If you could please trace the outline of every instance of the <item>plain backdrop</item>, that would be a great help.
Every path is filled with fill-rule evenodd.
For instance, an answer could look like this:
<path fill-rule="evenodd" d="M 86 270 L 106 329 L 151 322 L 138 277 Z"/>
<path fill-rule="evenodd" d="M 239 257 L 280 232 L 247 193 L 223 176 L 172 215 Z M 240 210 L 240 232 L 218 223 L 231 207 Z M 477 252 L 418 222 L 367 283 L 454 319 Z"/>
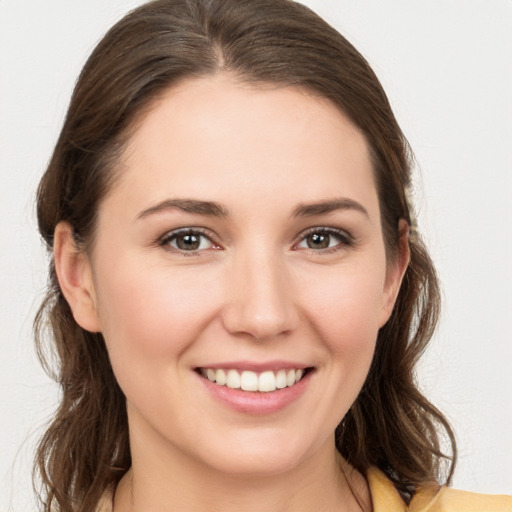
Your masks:
<path fill-rule="evenodd" d="M 444 311 L 438 332 L 422 362 L 418 378 L 428 397 L 448 415 L 458 435 L 460 458 L 453 486 L 481 492 L 512 493 L 512 36 L 512 0 L 311 0 L 304 2 L 337 27 L 365 55 L 383 83 L 399 121 L 416 154 L 418 162 L 414 194 L 419 207 L 419 224 L 425 233 L 443 284 Z M 32 344 L 31 323 L 46 282 L 47 259 L 36 232 L 34 193 L 60 129 L 75 78 L 98 39 L 124 13 L 142 2 L 134 0 L 0 0 L 0 231 L 1 235 L 0 310 L 0 511 L 23 512 L 34 509 L 31 485 L 31 463 L 35 442 L 58 400 L 58 390 L 38 365 Z"/>

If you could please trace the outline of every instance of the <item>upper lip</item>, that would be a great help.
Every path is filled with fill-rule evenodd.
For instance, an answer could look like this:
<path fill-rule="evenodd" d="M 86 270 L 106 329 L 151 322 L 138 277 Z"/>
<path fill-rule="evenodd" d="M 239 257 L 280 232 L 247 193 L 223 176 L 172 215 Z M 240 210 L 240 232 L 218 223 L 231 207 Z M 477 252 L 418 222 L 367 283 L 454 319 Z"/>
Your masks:
<path fill-rule="evenodd" d="M 239 360 L 237 361 L 228 361 L 211 363 L 207 363 L 196 367 L 196 368 L 215 369 L 234 369 L 242 371 L 264 372 L 265 371 L 275 371 L 283 369 L 305 369 L 311 367 L 312 365 L 286 360 L 274 360 L 263 362 L 259 362 L 244 360 Z"/>

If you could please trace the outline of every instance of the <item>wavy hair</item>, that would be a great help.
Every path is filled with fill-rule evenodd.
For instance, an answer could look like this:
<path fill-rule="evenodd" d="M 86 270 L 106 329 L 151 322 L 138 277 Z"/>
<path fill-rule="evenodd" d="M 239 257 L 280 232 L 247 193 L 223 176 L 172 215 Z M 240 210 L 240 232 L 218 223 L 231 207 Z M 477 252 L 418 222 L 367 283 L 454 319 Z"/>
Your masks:
<path fill-rule="evenodd" d="M 364 58 L 342 35 L 302 4 L 287 0 L 154 0 L 131 12 L 109 30 L 90 56 L 79 76 L 59 139 L 38 190 L 37 211 L 39 230 L 51 253 L 55 226 L 63 220 L 72 225 L 77 245 L 85 251 L 94 238 L 98 205 L 116 180 L 116 162 L 138 120 L 164 91 L 183 79 L 208 76 L 226 70 L 242 81 L 305 89 L 330 100 L 363 131 L 371 152 L 388 261 L 397 256 L 399 218 L 412 222 L 407 192 L 411 185 L 411 153 L 379 81 Z M 371 465 L 383 469 L 402 492 L 429 482 L 443 483 L 451 479 L 457 451 L 452 430 L 443 415 L 421 394 L 415 381 L 415 366 L 434 331 L 439 311 L 439 289 L 435 269 L 416 229 L 410 237 L 410 262 L 389 322 L 379 331 L 375 355 L 363 389 L 335 432 L 338 451 L 363 474 Z M 50 262 L 48 292 L 35 320 L 36 345 L 43 365 L 61 386 L 61 403 L 38 448 L 35 470 L 39 477 L 42 511 L 91 512 L 107 487 L 115 485 L 131 465 L 125 398 L 115 379 L 102 335 L 85 331 L 75 321 L 57 281 L 53 260 Z M 450 455 L 444 455 L 440 446 L 447 440 Z"/>

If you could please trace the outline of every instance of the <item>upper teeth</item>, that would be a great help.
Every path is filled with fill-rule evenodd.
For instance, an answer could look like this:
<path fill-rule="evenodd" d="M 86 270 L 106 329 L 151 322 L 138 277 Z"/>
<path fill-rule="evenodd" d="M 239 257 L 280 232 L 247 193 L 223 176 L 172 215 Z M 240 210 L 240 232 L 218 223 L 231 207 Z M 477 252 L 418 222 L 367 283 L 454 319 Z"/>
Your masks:
<path fill-rule="evenodd" d="M 219 385 L 224 385 L 230 388 L 236 389 L 240 388 L 246 391 L 252 391 L 269 392 L 291 386 L 300 381 L 304 373 L 304 369 L 283 369 L 276 371 L 265 371 L 259 374 L 252 371 L 244 371 L 240 373 L 234 369 L 209 369 L 202 368 L 200 371 L 203 376 L 209 380 Z"/>

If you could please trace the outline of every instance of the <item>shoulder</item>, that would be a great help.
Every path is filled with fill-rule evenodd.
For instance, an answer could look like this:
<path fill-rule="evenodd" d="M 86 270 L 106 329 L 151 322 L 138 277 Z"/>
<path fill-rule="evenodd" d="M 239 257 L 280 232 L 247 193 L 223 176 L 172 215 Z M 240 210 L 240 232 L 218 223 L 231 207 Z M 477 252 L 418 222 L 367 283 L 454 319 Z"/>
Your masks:
<path fill-rule="evenodd" d="M 469 492 L 443 487 L 432 486 L 423 488 L 416 493 L 409 506 L 407 506 L 390 480 L 378 468 L 370 468 L 367 473 L 367 479 L 369 484 L 373 505 L 374 512 L 502 512 L 512 512 L 512 496 L 500 495 L 488 495 Z M 104 494 L 99 502 L 95 512 L 112 512 L 113 490 L 109 488 Z"/>
<path fill-rule="evenodd" d="M 435 488 L 431 488 L 421 489 L 413 498 L 410 505 L 410 512 L 512 512 L 512 496 L 479 494 L 445 487 Z"/>
<path fill-rule="evenodd" d="M 370 468 L 367 473 L 367 478 L 373 502 L 374 512 L 385 512 L 389 511 L 400 512 L 512 512 L 512 496 L 480 494 L 436 486 L 427 486 L 418 490 L 408 507 L 392 483 L 383 472 L 376 468 Z"/>

